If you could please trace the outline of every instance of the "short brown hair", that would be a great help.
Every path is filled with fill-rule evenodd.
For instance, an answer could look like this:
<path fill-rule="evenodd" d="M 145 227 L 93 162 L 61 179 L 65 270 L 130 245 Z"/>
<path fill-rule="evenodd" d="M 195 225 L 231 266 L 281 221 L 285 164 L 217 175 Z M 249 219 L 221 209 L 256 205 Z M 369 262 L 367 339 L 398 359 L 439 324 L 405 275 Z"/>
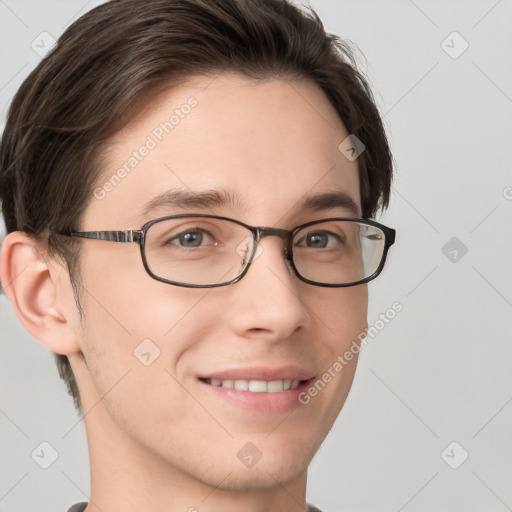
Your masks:
<path fill-rule="evenodd" d="M 52 50 L 27 77 L 13 98 L 0 146 L 0 196 L 7 232 L 24 231 L 37 242 L 47 240 L 49 232 L 82 230 L 81 222 L 100 172 L 98 157 L 105 142 L 129 121 L 159 90 L 172 88 L 192 76 L 230 71 L 257 79 L 273 77 L 311 81 L 321 88 L 338 113 L 347 130 L 363 142 L 367 149 L 358 157 L 362 211 L 363 217 L 371 217 L 388 204 L 392 177 L 392 158 L 384 128 L 368 83 L 358 70 L 351 45 L 326 31 L 313 8 L 309 13 L 286 0 L 120 0 L 108 2 L 86 13 L 66 30 Z M 52 236 L 48 241 L 49 256 L 57 256 L 67 265 L 80 317 L 84 317 L 80 302 L 79 241 Z M 65 380 L 78 412 L 82 413 L 78 389 L 67 356 L 55 354 L 60 377 Z"/>

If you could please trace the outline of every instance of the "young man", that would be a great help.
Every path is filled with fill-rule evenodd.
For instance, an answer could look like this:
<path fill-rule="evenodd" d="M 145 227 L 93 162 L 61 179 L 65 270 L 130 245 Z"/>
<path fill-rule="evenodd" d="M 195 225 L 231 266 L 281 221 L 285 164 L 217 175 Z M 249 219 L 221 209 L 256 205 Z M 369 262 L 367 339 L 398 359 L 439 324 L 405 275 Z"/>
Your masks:
<path fill-rule="evenodd" d="M 24 328 L 56 355 L 59 370 L 85 422 L 90 452 L 91 494 L 88 501 L 71 507 L 70 512 L 280 511 L 317 510 L 305 501 L 307 468 L 345 402 L 354 377 L 360 340 L 367 326 L 367 283 L 381 271 L 395 231 L 369 219 L 388 204 L 393 159 L 368 85 L 355 68 L 349 49 L 337 38 L 325 33 L 319 19 L 282 0 L 158 0 L 109 2 L 90 11 L 68 29 L 53 50 L 26 79 L 12 102 L 1 146 L 1 200 L 7 231 L 1 254 L 1 282 Z"/>

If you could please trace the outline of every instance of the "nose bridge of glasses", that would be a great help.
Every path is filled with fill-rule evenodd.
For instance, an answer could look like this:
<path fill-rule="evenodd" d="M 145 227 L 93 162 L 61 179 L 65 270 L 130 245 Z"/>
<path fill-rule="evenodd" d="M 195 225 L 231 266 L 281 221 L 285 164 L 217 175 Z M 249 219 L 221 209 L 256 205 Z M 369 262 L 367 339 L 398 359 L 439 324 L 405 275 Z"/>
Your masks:
<path fill-rule="evenodd" d="M 269 236 L 277 236 L 281 238 L 286 242 L 288 239 L 290 231 L 284 229 L 260 226 L 256 228 L 257 232 L 256 240 L 259 242 L 262 238 Z"/>
<path fill-rule="evenodd" d="M 263 238 L 271 236 L 276 236 L 282 239 L 284 243 L 284 251 L 287 258 L 291 257 L 288 253 L 288 243 L 291 231 L 283 229 L 270 227 L 259 226 L 255 228 L 256 234 L 255 239 L 258 244 Z"/>

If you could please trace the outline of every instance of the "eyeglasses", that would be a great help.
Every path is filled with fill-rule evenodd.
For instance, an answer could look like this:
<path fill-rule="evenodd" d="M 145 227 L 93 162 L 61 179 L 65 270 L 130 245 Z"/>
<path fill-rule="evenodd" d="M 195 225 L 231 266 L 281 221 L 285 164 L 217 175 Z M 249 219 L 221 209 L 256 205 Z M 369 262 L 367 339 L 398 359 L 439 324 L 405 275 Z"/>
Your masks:
<path fill-rule="evenodd" d="M 325 287 L 346 287 L 365 283 L 377 277 L 382 271 L 388 250 L 395 240 L 395 230 L 368 219 L 340 218 L 329 218 L 308 222 L 290 230 L 267 227 L 254 227 L 226 217 L 202 214 L 181 214 L 154 219 L 144 224 L 140 230 L 111 231 L 67 232 L 52 233 L 58 235 L 126 243 L 134 242 L 139 244 L 144 267 L 149 275 L 156 280 L 178 286 L 201 288 L 224 286 L 238 282 L 247 272 L 250 265 L 261 253 L 262 249 L 258 242 L 265 236 L 278 236 L 285 241 L 284 254 L 299 279 L 310 284 Z"/>

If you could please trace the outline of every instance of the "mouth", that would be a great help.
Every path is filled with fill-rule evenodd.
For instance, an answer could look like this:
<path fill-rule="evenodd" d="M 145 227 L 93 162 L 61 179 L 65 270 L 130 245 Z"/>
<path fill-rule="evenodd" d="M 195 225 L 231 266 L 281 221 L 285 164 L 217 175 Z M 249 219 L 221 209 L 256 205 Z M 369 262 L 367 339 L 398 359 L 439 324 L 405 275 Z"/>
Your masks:
<path fill-rule="evenodd" d="M 241 391 L 248 391 L 254 393 L 273 393 L 296 389 L 300 386 L 312 379 L 301 380 L 295 379 L 296 380 L 287 379 L 266 381 L 264 380 L 225 379 L 200 378 L 201 381 L 207 384 L 218 387 L 234 389 Z"/>
<path fill-rule="evenodd" d="M 280 414 L 288 412 L 297 407 L 304 407 L 299 398 L 309 387 L 315 378 L 312 372 L 294 368 L 271 371 L 267 369 L 256 368 L 251 369 L 227 371 L 197 378 L 203 392 L 222 407 L 248 410 L 260 414 Z"/>

